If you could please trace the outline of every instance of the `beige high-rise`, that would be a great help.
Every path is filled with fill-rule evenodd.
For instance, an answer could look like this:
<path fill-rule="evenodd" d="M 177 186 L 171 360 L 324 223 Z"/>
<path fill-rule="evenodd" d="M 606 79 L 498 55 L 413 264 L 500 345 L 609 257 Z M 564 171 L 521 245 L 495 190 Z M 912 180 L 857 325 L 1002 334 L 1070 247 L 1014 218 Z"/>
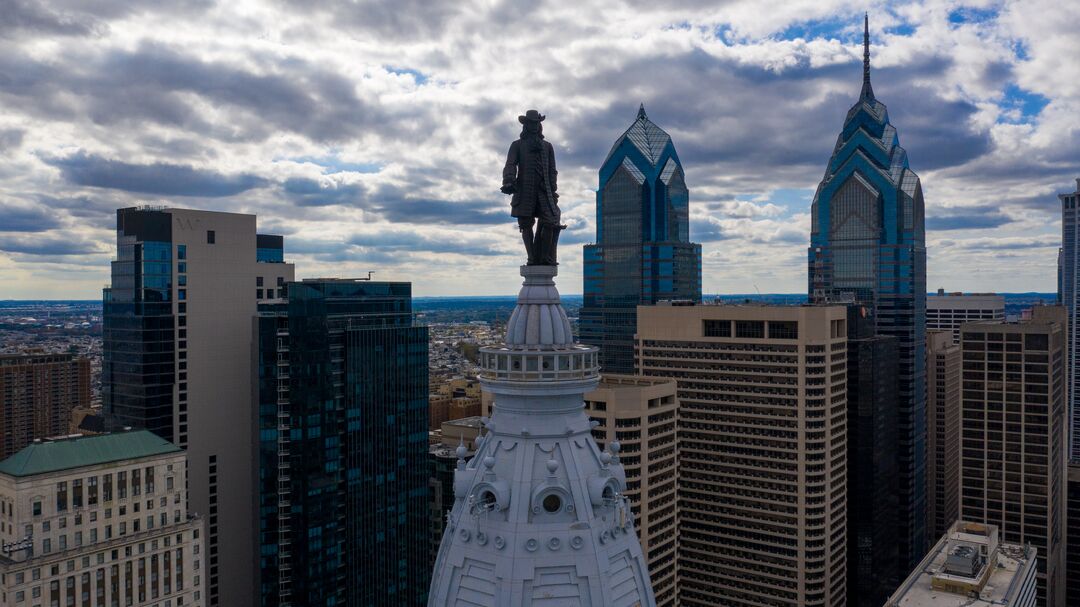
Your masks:
<path fill-rule="evenodd" d="M 846 310 L 838 306 L 802 307 L 662 305 L 638 308 L 637 359 L 641 374 L 678 380 L 679 422 L 679 601 L 683 606 L 839 606 L 845 604 L 846 558 Z"/>
<path fill-rule="evenodd" d="M 927 331 L 927 528 L 931 543 L 946 533 L 958 516 L 959 506 L 960 412 L 961 347 L 954 343 L 952 330 Z"/>
<path fill-rule="evenodd" d="M 1064 607 L 1066 480 L 1065 346 L 1066 338 L 1064 307 L 1035 307 L 1031 320 L 1019 323 L 979 322 L 961 326 L 963 369 L 961 421 L 961 499 L 960 516 L 963 520 L 998 525 L 1005 543 L 1034 546 L 1038 551 L 1039 604 L 1048 607 Z"/>
<path fill-rule="evenodd" d="M 597 424 L 592 433 L 601 449 L 616 440 L 620 443 L 620 460 L 625 468 L 627 480 L 626 493 L 634 513 L 642 549 L 645 555 L 657 604 L 662 607 L 678 605 L 677 588 L 677 502 L 676 381 L 670 380 L 611 374 L 603 376 L 599 388 L 585 394 L 586 412 Z"/>
<path fill-rule="evenodd" d="M 258 375 L 253 361 L 255 320 L 258 304 L 281 301 L 286 284 L 294 279 L 294 265 L 281 262 L 282 238 L 257 234 L 255 215 L 163 208 L 135 208 L 118 210 L 118 258 L 113 265 L 113 285 L 106 291 L 103 383 L 105 410 L 127 425 L 149 429 L 187 450 L 189 510 L 207 518 L 207 607 L 249 607 L 256 602 L 257 543 L 258 521 L 255 498 L 257 414 L 255 400 Z M 163 281 L 152 284 L 149 275 L 151 270 Z M 130 271 L 133 263 L 142 263 L 141 273 Z M 129 312 L 133 283 L 135 312 Z M 129 363 L 132 358 L 140 356 L 138 367 Z M 139 314 L 154 305 L 156 313 Z M 163 359 L 171 368 L 161 369 Z"/>

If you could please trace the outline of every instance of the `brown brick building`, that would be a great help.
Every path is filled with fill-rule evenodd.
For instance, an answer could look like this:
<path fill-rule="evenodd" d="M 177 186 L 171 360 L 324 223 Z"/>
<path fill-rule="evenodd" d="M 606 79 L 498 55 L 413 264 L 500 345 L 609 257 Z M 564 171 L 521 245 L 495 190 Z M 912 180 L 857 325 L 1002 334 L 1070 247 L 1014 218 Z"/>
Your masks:
<path fill-rule="evenodd" d="M 88 407 L 90 402 L 90 365 L 88 359 L 68 354 L 30 353 L 0 356 L 0 458 L 7 458 L 37 439 L 65 434 L 69 431 L 72 408 Z"/>

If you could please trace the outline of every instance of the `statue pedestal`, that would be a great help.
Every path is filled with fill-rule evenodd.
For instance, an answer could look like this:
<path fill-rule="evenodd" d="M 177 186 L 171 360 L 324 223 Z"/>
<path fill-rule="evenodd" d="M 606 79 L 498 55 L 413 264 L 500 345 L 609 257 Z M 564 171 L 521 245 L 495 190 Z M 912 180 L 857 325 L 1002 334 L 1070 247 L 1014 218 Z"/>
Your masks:
<path fill-rule="evenodd" d="M 634 517 L 625 495 L 626 480 L 616 441 L 602 453 L 591 435 L 592 425 L 584 410 L 583 396 L 600 382 L 596 348 L 575 343 L 554 280 L 557 266 L 526 265 L 519 268 L 524 281 L 502 345 L 480 348 L 480 380 L 484 390 L 494 396 L 492 415 L 485 423 L 487 433 L 477 439 L 477 454 L 466 464 L 462 447 L 455 477 L 455 502 L 444 534 L 432 579 L 428 605 L 529 605 L 559 596 L 561 603 L 593 607 L 650 607 L 655 605 L 646 563 L 634 529 Z"/>

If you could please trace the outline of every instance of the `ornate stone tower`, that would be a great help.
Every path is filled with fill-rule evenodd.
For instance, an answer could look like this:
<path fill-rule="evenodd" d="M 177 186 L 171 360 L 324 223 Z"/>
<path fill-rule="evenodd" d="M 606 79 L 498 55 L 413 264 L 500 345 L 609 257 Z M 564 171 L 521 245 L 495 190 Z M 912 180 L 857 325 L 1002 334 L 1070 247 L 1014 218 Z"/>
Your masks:
<path fill-rule="evenodd" d="M 557 266 L 521 266 L 524 283 L 508 325 L 505 344 L 481 349 L 481 384 L 496 400 L 475 457 L 467 464 L 460 458 L 455 476 L 455 499 L 433 573 L 429 606 L 513 606 L 653 607 L 655 602 L 628 501 L 622 494 L 627 484 L 616 441 L 602 453 L 591 435 L 592 424 L 583 409 L 583 395 L 598 385 L 597 348 L 575 343 L 554 282 Z"/>

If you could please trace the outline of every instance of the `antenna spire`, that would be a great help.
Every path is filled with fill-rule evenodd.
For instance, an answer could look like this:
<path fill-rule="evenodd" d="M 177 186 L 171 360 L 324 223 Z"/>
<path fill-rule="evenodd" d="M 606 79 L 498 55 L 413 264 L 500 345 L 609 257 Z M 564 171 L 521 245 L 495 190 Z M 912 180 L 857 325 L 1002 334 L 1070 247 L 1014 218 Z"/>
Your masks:
<path fill-rule="evenodd" d="M 874 95 L 871 84 L 870 77 L 870 60 L 868 18 L 868 13 L 864 13 L 863 62 L 863 85 L 861 95 L 861 99 L 874 99 Z"/>
<path fill-rule="evenodd" d="M 639 107 L 637 118 L 640 119 L 647 118 L 643 102 L 642 102 Z"/>

